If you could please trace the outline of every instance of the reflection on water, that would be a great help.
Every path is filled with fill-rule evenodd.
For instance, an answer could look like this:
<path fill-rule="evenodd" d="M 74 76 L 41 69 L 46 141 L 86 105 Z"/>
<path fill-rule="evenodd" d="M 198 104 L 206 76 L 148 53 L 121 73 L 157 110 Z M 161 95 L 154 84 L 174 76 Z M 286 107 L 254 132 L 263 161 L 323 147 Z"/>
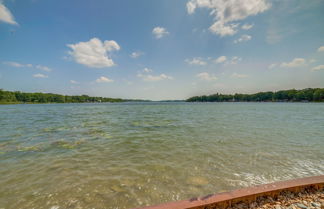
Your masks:
<path fill-rule="evenodd" d="M 129 208 L 194 197 L 251 185 L 320 174 L 324 174 L 324 104 L 258 103 L 224 103 L 202 104 L 174 103 L 130 103 L 128 104 L 60 104 L 38 105 L 8 105 L 0 106 L 0 208 Z"/>

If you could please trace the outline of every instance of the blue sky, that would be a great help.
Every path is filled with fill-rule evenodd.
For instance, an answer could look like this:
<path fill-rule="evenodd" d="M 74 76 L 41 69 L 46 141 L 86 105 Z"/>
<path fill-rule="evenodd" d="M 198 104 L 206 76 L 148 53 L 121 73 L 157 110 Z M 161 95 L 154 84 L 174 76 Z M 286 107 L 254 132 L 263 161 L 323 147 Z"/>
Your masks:
<path fill-rule="evenodd" d="M 285 1 L 273 0 L 163 0 L 159 1 L 141 0 L 110 1 L 106 0 L 72 0 L 68 1 L 58 0 L 1 0 L 0 5 L 0 88 L 7 90 L 16 90 L 28 92 L 48 92 L 72 95 L 77 94 L 85 94 L 96 96 L 149 99 L 155 100 L 168 99 L 183 99 L 196 95 L 218 93 L 252 93 L 260 91 L 273 91 L 281 89 L 316 87 L 324 88 L 324 0 L 289 0 Z"/>

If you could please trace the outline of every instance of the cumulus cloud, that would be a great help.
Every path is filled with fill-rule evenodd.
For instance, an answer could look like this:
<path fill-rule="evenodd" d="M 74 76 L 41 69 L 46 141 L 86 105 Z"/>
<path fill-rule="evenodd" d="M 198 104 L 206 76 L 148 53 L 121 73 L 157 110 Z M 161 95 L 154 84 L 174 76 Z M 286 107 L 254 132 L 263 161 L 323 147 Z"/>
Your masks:
<path fill-rule="evenodd" d="M 143 71 L 143 72 L 148 73 L 153 72 L 153 70 L 148 68 L 144 68 Z"/>
<path fill-rule="evenodd" d="M 266 1 L 268 0 L 206 0 L 191 0 L 187 2 L 187 11 L 189 14 L 193 14 L 197 8 L 206 8 L 211 10 L 210 14 L 214 17 L 215 22 L 211 25 L 209 29 L 211 32 L 221 36 L 225 36 L 234 35 L 237 31 L 239 23 L 233 23 L 244 19 L 250 16 L 256 15 L 262 13 L 270 8 L 271 4 Z"/>
<path fill-rule="evenodd" d="M 49 68 L 50 67 L 39 65 L 37 65 L 36 68 L 43 71 L 50 72 L 53 70 Z"/>
<path fill-rule="evenodd" d="M 144 74 L 142 73 L 138 73 L 137 76 L 138 77 L 142 79 L 144 81 L 154 82 L 154 81 L 171 80 L 174 78 L 171 76 L 166 75 L 166 74 L 155 75 L 147 74 L 154 71 L 148 68 L 144 68 L 144 71 L 143 69 Z"/>
<path fill-rule="evenodd" d="M 1 0 L 0 3 L 0 21 L 10 24 L 14 25 L 18 25 L 19 24 L 15 21 L 14 17 L 8 8 L 6 7 L 5 6 L 2 2 Z"/>
<path fill-rule="evenodd" d="M 103 44 L 106 50 L 106 51 L 111 52 L 109 51 L 120 50 L 120 46 L 113 40 L 108 40 L 110 41 L 104 41 L 104 42 Z"/>
<path fill-rule="evenodd" d="M 217 63 L 222 63 L 226 61 L 227 59 L 227 57 L 225 56 L 221 56 L 219 57 L 214 61 Z"/>
<path fill-rule="evenodd" d="M 279 66 L 284 67 L 288 67 L 290 68 L 299 67 L 305 64 L 306 60 L 305 62 L 305 59 L 301 58 L 295 58 L 290 62 L 284 62 Z"/>
<path fill-rule="evenodd" d="M 317 71 L 324 70 L 324 65 L 319 65 L 311 69 L 311 71 Z"/>
<path fill-rule="evenodd" d="M 137 52 L 132 52 L 130 56 L 132 58 L 137 58 L 141 56 L 142 54 L 143 56 L 143 53 L 139 51 L 135 51 Z"/>
<path fill-rule="evenodd" d="M 231 24 L 223 25 L 225 24 L 221 22 L 217 22 L 210 26 L 209 30 L 213 33 L 220 35 L 221 37 L 226 36 L 230 36 L 236 34 L 237 32 L 236 28 L 238 27 L 238 24 Z"/>
<path fill-rule="evenodd" d="M 242 42 L 244 42 L 248 41 L 252 39 L 252 36 L 244 34 L 245 35 L 243 35 L 239 38 L 235 40 L 234 41 L 235 44 Z"/>
<path fill-rule="evenodd" d="M 254 24 L 245 24 L 241 26 L 241 29 L 245 30 L 249 30 L 249 29 L 253 28 Z"/>
<path fill-rule="evenodd" d="M 96 79 L 96 82 L 99 83 L 106 83 L 113 82 L 113 80 L 107 77 L 101 76 L 100 78 Z"/>
<path fill-rule="evenodd" d="M 236 64 L 241 61 L 242 61 L 242 58 L 240 57 L 235 56 L 233 57 L 232 58 L 232 59 L 225 63 L 228 64 Z"/>
<path fill-rule="evenodd" d="M 248 75 L 244 74 L 233 73 L 231 76 L 231 77 L 236 78 L 245 78 L 250 77 Z"/>
<path fill-rule="evenodd" d="M 48 76 L 43 74 L 34 74 L 33 77 L 38 78 L 48 78 Z"/>
<path fill-rule="evenodd" d="M 115 64 L 111 58 L 110 54 L 111 52 L 116 50 L 116 51 L 120 50 L 120 46 L 116 42 L 112 40 L 108 41 L 107 40 L 103 42 L 99 39 L 97 38 L 93 38 L 87 42 L 81 42 L 74 44 L 68 44 L 67 46 L 73 50 L 68 52 L 74 59 L 77 63 L 85 65 L 92 68 L 98 68 L 111 67 L 115 65 Z"/>
<path fill-rule="evenodd" d="M 200 57 L 196 57 L 191 59 L 186 59 L 185 62 L 191 65 L 200 65 L 202 66 L 207 64 L 207 62 L 203 60 L 204 59 Z"/>
<path fill-rule="evenodd" d="M 78 84 L 80 83 L 74 80 L 70 80 L 70 83 L 73 84 Z"/>
<path fill-rule="evenodd" d="M 268 67 L 268 69 L 272 69 L 278 66 L 277 65 L 276 63 L 272 63 L 274 64 L 270 64 Z"/>
<path fill-rule="evenodd" d="M 154 38 L 159 39 L 165 36 L 166 35 L 170 34 L 169 33 L 165 28 L 161 27 L 156 27 L 152 30 L 152 34 L 156 37 Z"/>
<path fill-rule="evenodd" d="M 19 67 L 17 68 L 24 67 L 33 67 L 33 65 L 31 64 L 23 64 L 16 62 L 12 62 L 8 61 L 10 62 L 4 62 L 2 63 L 12 67 Z"/>
<path fill-rule="evenodd" d="M 203 72 L 201 73 L 200 73 L 196 75 L 199 79 L 207 81 L 211 81 L 219 79 L 215 76 L 215 75 L 207 73 L 208 72 Z"/>
<path fill-rule="evenodd" d="M 318 52 L 324 52 L 324 46 L 322 46 L 318 48 Z"/>

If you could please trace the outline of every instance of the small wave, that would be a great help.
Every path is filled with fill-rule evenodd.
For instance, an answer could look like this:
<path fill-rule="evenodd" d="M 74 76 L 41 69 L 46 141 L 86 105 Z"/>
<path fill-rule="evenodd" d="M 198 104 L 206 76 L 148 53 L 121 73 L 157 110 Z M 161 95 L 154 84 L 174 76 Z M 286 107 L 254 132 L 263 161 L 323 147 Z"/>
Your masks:
<path fill-rule="evenodd" d="M 233 173 L 234 179 L 227 179 L 227 180 L 231 186 L 235 187 L 239 186 L 240 187 L 246 187 L 255 185 L 264 184 L 280 181 L 310 176 L 323 175 L 324 173 L 324 161 L 315 162 L 308 160 L 300 160 L 295 162 L 293 166 L 289 166 L 281 169 L 281 172 L 275 172 L 273 171 L 268 173 L 262 174 L 242 172 L 243 173 Z"/>

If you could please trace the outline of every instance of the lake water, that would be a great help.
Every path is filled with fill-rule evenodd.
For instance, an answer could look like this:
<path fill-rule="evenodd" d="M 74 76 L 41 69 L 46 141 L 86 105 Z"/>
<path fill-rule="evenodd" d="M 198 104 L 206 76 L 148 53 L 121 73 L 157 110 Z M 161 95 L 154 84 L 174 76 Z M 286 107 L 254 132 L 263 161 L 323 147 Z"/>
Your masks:
<path fill-rule="evenodd" d="M 302 177 L 324 174 L 324 104 L 314 103 L 124 103 L 120 104 L 56 104 L 4 105 L 0 106 L 0 209 L 33 208 L 130 208 L 195 197 L 252 185 Z"/>

